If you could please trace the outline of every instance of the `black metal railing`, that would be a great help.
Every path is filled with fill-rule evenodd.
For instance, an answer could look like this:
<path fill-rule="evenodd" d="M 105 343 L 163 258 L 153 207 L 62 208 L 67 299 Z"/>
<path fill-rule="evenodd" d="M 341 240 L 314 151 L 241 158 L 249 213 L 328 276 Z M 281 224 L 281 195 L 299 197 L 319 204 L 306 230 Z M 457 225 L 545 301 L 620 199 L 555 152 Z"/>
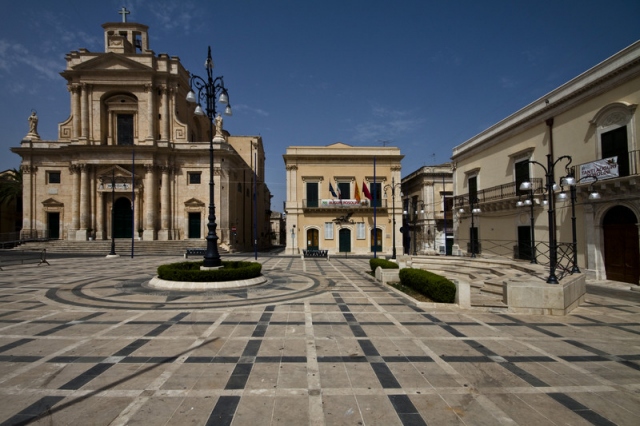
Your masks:
<path fill-rule="evenodd" d="M 520 191 L 515 181 L 510 183 L 504 184 L 476 191 L 477 204 L 490 201 L 495 201 L 503 199 L 515 197 L 524 193 L 528 193 L 528 191 Z M 458 208 L 464 207 L 470 205 L 469 198 L 470 193 L 457 196 L 454 196 L 454 205 Z M 535 194 L 539 194 L 543 192 L 543 178 L 532 178 L 533 190 Z"/>
<path fill-rule="evenodd" d="M 30 230 L 28 231 L 20 231 L 5 233 L 0 233 L 0 248 L 12 248 L 20 245 L 27 242 L 34 241 L 45 241 L 49 239 L 49 232 L 45 230 Z"/>
<path fill-rule="evenodd" d="M 520 244 L 520 249 L 517 241 L 513 240 L 484 240 L 478 240 L 475 253 L 486 258 L 498 258 L 522 260 L 531 260 L 530 254 L 531 250 L 530 246 L 526 247 Z M 557 245 L 557 254 L 556 275 L 559 280 L 572 273 L 573 261 L 573 245 L 570 243 L 563 243 L 559 242 Z M 550 251 L 548 242 L 536 242 L 535 246 L 536 262 L 541 265 L 550 266 Z M 467 247 L 467 255 L 471 254 L 471 241 L 467 239 L 456 239 L 456 243 L 461 247 Z"/>
<path fill-rule="evenodd" d="M 366 199 L 356 202 L 356 200 L 319 200 L 303 199 L 303 208 L 308 209 L 313 209 L 317 208 L 320 209 L 373 209 L 374 205 L 378 208 L 387 208 L 388 204 L 386 199 L 377 200 L 376 202 Z M 396 208 L 401 209 L 401 203 L 397 202 Z"/>

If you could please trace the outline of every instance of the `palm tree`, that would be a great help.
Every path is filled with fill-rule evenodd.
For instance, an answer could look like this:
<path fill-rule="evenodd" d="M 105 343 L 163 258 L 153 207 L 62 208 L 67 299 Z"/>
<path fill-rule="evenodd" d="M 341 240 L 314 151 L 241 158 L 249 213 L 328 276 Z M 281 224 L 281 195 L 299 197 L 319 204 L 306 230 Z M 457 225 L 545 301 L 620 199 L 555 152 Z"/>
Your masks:
<path fill-rule="evenodd" d="M 22 199 L 22 171 L 14 168 L 1 173 L 0 176 L 0 204 L 10 204 L 14 201 L 19 204 Z"/>
<path fill-rule="evenodd" d="M 22 171 L 13 169 L 0 173 L 0 239 L 16 239 L 14 234 L 20 230 L 22 222 Z"/>

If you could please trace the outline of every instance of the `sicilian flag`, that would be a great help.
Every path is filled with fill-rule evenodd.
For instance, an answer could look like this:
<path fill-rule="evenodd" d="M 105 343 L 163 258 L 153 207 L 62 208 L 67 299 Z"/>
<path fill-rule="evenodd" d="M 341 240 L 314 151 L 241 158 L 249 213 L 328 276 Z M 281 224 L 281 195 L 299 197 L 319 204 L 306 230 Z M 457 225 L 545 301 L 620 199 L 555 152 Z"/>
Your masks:
<path fill-rule="evenodd" d="M 372 200 L 372 197 L 367 186 L 366 185 L 366 184 L 363 180 L 363 193 L 366 198 L 370 200 Z"/>
<path fill-rule="evenodd" d="M 335 191 L 331 183 L 330 182 L 329 189 L 330 193 L 334 198 L 338 198 L 338 196 Z"/>
<path fill-rule="evenodd" d="M 360 202 L 361 200 L 360 192 L 356 181 L 355 184 L 355 197 L 354 197 L 357 202 Z"/>

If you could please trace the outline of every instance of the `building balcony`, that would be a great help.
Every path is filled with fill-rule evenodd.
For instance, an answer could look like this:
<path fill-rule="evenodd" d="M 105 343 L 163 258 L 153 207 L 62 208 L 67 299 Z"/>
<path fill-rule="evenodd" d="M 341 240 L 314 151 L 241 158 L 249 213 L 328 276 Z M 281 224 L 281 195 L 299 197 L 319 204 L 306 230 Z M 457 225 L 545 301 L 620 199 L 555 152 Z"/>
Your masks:
<path fill-rule="evenodd" d="M 492 203 L 499 204 L 502 202 L 506 202 L 510 204 L 514 204 L 512 200 L 516 197 L 522 195 L 526 195 L 530 191 L 520 191 L 515 182 L 505 184 L 496 186 L 477 191 L 476 196 L 476 204 L 483 204 Z M 470 206 L 469 198 L 469 194 L 462 194 L 464 195 L 454 196 L 454 204 L 455 208 L 462 208 Z M 533 190 L 534 194 L 539 194 L 543 193 L 543 178 L 534 178 L 529 180 L 533 183 Z"/>
<path fill-rule="evenodd" d="M 352 199 L 329 199 L 309 200 L 305 199 L 301 201 L 303 210 L 312 211 L 327 211 L 344 210 L 366 212 L 370 211 L 372 212 L 374 208 L 374 203 L 367 199 L 359 201 Z M 376 208 L 379 209 L 387 210 L 387 199 L 377 200 Z M 400 212 L 401 207 L 400 203 L 396 206 Z"/>

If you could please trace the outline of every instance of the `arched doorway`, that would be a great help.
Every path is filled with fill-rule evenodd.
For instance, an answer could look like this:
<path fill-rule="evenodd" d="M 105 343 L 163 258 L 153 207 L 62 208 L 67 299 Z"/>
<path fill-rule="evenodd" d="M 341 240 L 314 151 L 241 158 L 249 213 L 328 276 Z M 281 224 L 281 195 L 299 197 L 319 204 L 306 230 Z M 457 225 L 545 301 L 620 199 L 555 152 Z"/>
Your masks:
<path fill-rule="evenodd" d="M 132 236 L 133 225 L 132 220 L 133 215 L 130 200 L 124 196 L 116 200 L 113 211 L 114 218 L 113 231 L 114 238 L 131 238 Z"/>
<path fill-rule="evenodd" d="M 382 229 L 378 228 L 376 229 L 371 229 L 371 251 L 374 252 L 382 252 L 383 247 L 382 246 Z"/>
<path fill-rule="evenodd" d="M 316 229 L 308 229 L 307 232 L 307 250 L 318 250 L 319 248 L 319 231 Z"/>
<path fill-rule="evenodd" d="M 629 208 L 622 206 L 616 206 L 609 210 L 603 218 L 604 250 L 604 260 L 607 279 L 612 280 L 638 284 L 640 279 L 640 253 L 638 231 L 638 220 L 635 214 Z"/>
<path fill-rule="evenodd" d="M 351 232 L 349 229 L 343 228 L 339 230 L 339 252 L 351 252 Z"/>

